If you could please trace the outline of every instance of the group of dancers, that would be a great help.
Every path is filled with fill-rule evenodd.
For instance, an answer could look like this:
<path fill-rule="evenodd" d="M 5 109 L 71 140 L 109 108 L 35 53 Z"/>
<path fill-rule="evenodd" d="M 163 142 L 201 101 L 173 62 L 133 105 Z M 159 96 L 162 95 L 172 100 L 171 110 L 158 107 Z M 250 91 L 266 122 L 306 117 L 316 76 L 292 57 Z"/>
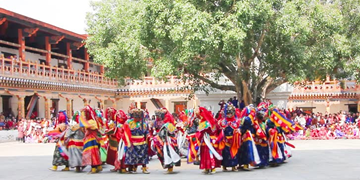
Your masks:
<path fill-rule="evenodd" d="M 291 149 L 295 147 L 287 142 L 285 134 L 299 131 L 301 127 L 288 119 L 282 111 L 270 104 L 262 103 L 257 107 L 249 105 L 241 111 L 230 104 L 225 104 L 221 110 L 220 115 L 215 118 L 212 112 L 203 107 L 185 111 L 180 113 L 179 119 L 175 120 L 172 114 L 164 108 L 155 111 L 156 119 L 154 123 L 149 123 L 146 119 L 147 115 L 145 111 L 136 108 L 130 109 L 128 116 L 124 111 L 111 108 L 107 108 L 104 113 L 100 110 L 95 110 L 88 106 L 75 113 L 72 120 L 60 121 L 54 130 L 48 135 L 58 139 L 53 156 L 53 166 L 51 170 L 56 171 L 60 165 L 66 167 L 61 171 L 69 171 L 71 166 L 76 172 L 80 172 L 87 166 L 91 166 L 90 174 L 102 171 L 102 164 L 114 165 L 112 172 L 129 173 L 135 173 L 140 165 L 142 173 L 149 174 L 147 165 L 151 157 L 157 155 L 163 168 L 167 170 L 166 173 L 173 173 L 174 166 L 181 166 L 181 157 L 187 157 L 187 163 L 192 163 L 202 169 L 205 174 L 216 174 L 216 168 L 220 168 L 224 171 L 250 170 L 250 166 L 261 168 L 268 166 L 278 166 L 291 156 Z"/>

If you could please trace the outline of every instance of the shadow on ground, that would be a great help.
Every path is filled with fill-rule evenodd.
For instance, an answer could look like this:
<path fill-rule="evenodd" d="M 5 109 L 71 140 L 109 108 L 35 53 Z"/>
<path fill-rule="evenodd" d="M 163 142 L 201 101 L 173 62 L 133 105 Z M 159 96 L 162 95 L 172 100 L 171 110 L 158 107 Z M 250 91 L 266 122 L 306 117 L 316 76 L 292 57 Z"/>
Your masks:
<path fill-rule="evenodd" d="M 238 172 L 221 172 L 221 169 L 217 169 L 218 173 L 214 175 L 203 175 L 197 166 L 187 164 L 183 160 L 182 167 L 174 168 L 175 174 L 165 174 L 165 170 L 161 168 L 160 163 L 156 158 L 151 161 L 149 167 L 151 174 L 147 175 L 141 174 L 139 167 L 138 174 L 124 174 L 112 173 L 109 171 L 112 166 L 104 165 L 104 171 L 98 174 L 87 174 L 90 169 L 88 166 L 82 173 L 75 173 L 74 171 L 66 172 L 61 172 L 59 167 L 59 172 L 53 172 L 47 169 L 51 167 L 52 156 L 24 156 L 0 157 L 0 168 L 2 173 L 0 173 L 0 179 L 9 180 L 39 180 L 44 179 L 58 180 L 62 179 L 66 180 L 93 179 L 121 179 L 142 180 L 146 179 L 161 180 L 174 180 L 206 178 L 206 180 L 211 179 L 217 179 L 221 178 L 232 179 L 267 180 L 286 180 L 314 180 L 329 180 L 333 179 L 340 180 L 359 180 L 360 161 L 359 150 L 352 150 L 298 150 L 293 152 L 293 157 L 289 159 L 287 163 L 285 163 L 278 167 L 262 169 L 254 169 L 249 172 L 242 171 Z"/>

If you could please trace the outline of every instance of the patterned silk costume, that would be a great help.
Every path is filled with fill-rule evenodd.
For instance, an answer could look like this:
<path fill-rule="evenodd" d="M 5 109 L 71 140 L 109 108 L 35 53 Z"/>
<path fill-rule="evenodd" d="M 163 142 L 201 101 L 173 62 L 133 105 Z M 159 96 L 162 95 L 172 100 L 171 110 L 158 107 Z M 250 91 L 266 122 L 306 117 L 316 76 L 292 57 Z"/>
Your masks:
<path fill-rule="evenodd" d="M 177 141 L 176 136 L 175 134 L 176 130 L 174 119 L 172 115 L 165 109 L 160 109 L 162 110 L 159 110 L 164 123 L 163 125 L 158 132 L 154 139 L 154 145 L 156 149 L 158 158 L 160 161 L 163 167 L 168 169 L 167 173 L 172 173 L 173 171 L 173 166 L 180 166 L 181 164 L 181 159 L 179 155 L 179 149 L 177 145 Z"/>
<path fill-rule="evenodd" d="M 126 147 L 125 154 L 125 163 L 129 168 L 129 173 L 135 172 L 137 165 L 142 165 L 142 171 L 145 175 L 149 173 L 147 170 L 146 165 L 149 161 L 148 152 L 148 143 L 147 145 L 148 137 L 148 127 L 144 119 L 144 112 L 140 109 L 134 109 L 131 111 L 132 119 L 127 120 L 124 125 L 125 143 Z"/>
<path fill-rule="evenodd" d="M 96 121 L 96 115 L 94 110 L 89 106 L 86 106 L 82 111 L 82 113 L 80 119 L 80 126 L 84 127 L 85 129 L 84 145 L 83 149 L 82 164 L 84 166 L 90 165 L 92 167 L 91 169 L 91 173 L 96 173 L 103 170 L 101 165 L 102 163 L 100 156 L 100 141 L 102 140 L 99 136 L 99 130 L 100 122 Z"/>
<path fill-rule="evenodd" d="M 201 144 L 200 147 L 200 169 L 204 169 L 204 173 L 206 174 L 211 173 L 215 173 L 215 168 L 217 168 L 221 166 L 221 160 L 223 159 L 221 155 L 221 151 L 219 148 L 219 143 L 221 140 L 218 136 L 219 132 L 219 128 L 217 124 L 210 111 L 202 107 L 199 107 L 199 111 L 197 114 L 198 118 L 200 118 L 200 122 L 198 128 L 197 137 Z"/>
<path fill-rule="evenodd" d="M 69 139 L 68 140 L 68 143 L 67 147 L 69 155 L 69 165 L 72 167 L 76 167 L 76 171 L 79 172 L 81 171 L 82 161 L 82 155 L 84 143 L 83 141 L 84 137 L 84 132 L 83 128 L 80 128 L 78 120 L 78 115 L 73 116 L 75 120 L 72 120 L 70 128 L 66 131 L 65 138 Z"/>
<path fill-rule="evenodd" d="M 238 165 L 239 161 L 238 152 L 240 145 L 240 137 L 241 137 L 239 128 L 240 124 L 240 122 L 235 115 L 235 108 L 233 105 L 229 104 L 225 104 L 224 108 L 224 112 L 225 116 L 222 120 L 219 121 L 220 128 L 221 127 L 224 138 L 223 137 L 223 142 L 225 146 L 222 152 L 223 159 L 222 161 L 223 171 L 227 171 L 226 167 L 232 167 L 232 171 L 237 171 L 236 166 Z"/>
<path fill-rule="evenodd" d="M 67 151 L 65 144 L 65 136 L 64 138 L 65 132 L 67 127 L 65 123 L 61 123 L 63 124 L 58 124 L 58 126 L 52 131 L 48 133 L 48 135 L 56 139 L 57 138 L 58 139 L 56 144 L 53 156 L 53 161 L 52 163 L 53 167 L 49 169 L 55 171 L 56 171 L 59 165 L 60 166 L 65 166 L 65 168 L 61 171 L 69 171 L 69 164 L 68 159 L 69 159 Z"/>
<path fill-rule="evenodd" d="M 123 140 L 124 136 L 123 125 L 127 119 L 127 117 L 124 111 L 120 110 L 115 112 L 117 113 L 115 114 L 114 115 L 114 122 L 111 121 L 109 126 L 108 124 L 109 129 L 106 133 L 108 136 L 109 142 L 107 154 L 107 158 L 106 163 L 114 166 L 116 167 L 110 171 L 114 172 L 119 170 L 122 174 L 126 172 L 126 167 L 124 163 L 125 158 L 124 157 L 124 142 Z M 119 157 L 119 154 L 121 154 L 121 157 Z"/>
<path fill-rule="evenodd" d="M 260 162 L 260 158 L 255 143 L 254 138 L 256 134 L 256 130 L 254 127 L 256 124 L 255 120 L 256 112 L 255 108 L 250 105 L 250 106 L 245 107 L 241 113 L 240 117 L 242 117 L 241 130 L 242 138 L 242 142 L 240 147 L 239 158 L 239 165 L 243 165 L 243 169 L 245 170 L 249 170 L 249 165 L 255 166 L 259 164 Z"/>

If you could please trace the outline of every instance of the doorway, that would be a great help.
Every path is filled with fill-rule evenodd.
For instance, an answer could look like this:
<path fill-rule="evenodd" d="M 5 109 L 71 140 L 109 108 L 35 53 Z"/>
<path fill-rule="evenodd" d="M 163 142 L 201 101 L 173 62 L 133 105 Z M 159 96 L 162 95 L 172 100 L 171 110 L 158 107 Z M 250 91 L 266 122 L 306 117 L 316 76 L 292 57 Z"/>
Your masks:
<path fill-rule="evenodd" d="M 59 99 L 51 99 L 52 104 L 51 109 L 51 117 L 56 117 L 59 110 Z"/>
<path fill-rule="evenodd" d="M 348 104 L 348 112 L 357 113 L 358 112 L 357 105 L 358 104 Z"/>
<path fill-rule="evenodd" d="M 174 102 L 174 112 L 179 115 L 181 112 L 186 110 L 187 108 L 187 102 Z"/>
<path fill-rule="evenodd" d="M 2 108 L 1 112 L 3 112 L 3 114 L 5 117 L 9 117 L 11 114 L 13 117 L 14 113 L 13 115 L 13 110 L 11 108 L 11 99 L 9 99 L 13 97 L 10 95 L 1 95 L 2 101 Z"/>
<path fill-rule="evenodd" d="M 36 119 L 38 116 L 38 101 L 39 97 L 35 94 L 31 96 L 26 96 L 25 99 L 25 107 L 26 109 L 25 108 L 26 119 Z"/>

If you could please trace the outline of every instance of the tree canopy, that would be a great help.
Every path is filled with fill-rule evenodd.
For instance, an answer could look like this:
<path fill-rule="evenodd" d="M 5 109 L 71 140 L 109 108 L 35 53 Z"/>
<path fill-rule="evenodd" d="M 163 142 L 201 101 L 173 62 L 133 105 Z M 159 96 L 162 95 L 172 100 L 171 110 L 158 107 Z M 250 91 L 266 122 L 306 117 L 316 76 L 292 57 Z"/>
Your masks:
<path fill-rule="evenodd" d="M 232 90 L 238 93 L 239 98 L 244 99 L 246 103 L 255 102 L 282 83 L 307 80 L 324 79 L 327 74 L 336 77 L 344 77 L 354 74 L 360 76 L 359 70 L 360 65 L 359 46 L 359 0 L 350 1 L 288 0 L 143 0 L 134 1 L 126 0 L 104 0 L 99 2 L 93 2 L 94 11 L 88 14 L 87 20 L 89 37 L 85 45 L 95 60 L 105 65 L 108 76 L 119 79 L 126 77 L 141 78 L 147 71 L 147 61 L 154 62 L 150 73 L 157 78 L 163 78 L 168 75 L 174 75 L 186 80 L 191 80 L 193 89 L 209 91 L 208 86 L 222 90 Z M 219 83 L 219 79 L 223 75 L 231 81 L 232 85 Z"/>

